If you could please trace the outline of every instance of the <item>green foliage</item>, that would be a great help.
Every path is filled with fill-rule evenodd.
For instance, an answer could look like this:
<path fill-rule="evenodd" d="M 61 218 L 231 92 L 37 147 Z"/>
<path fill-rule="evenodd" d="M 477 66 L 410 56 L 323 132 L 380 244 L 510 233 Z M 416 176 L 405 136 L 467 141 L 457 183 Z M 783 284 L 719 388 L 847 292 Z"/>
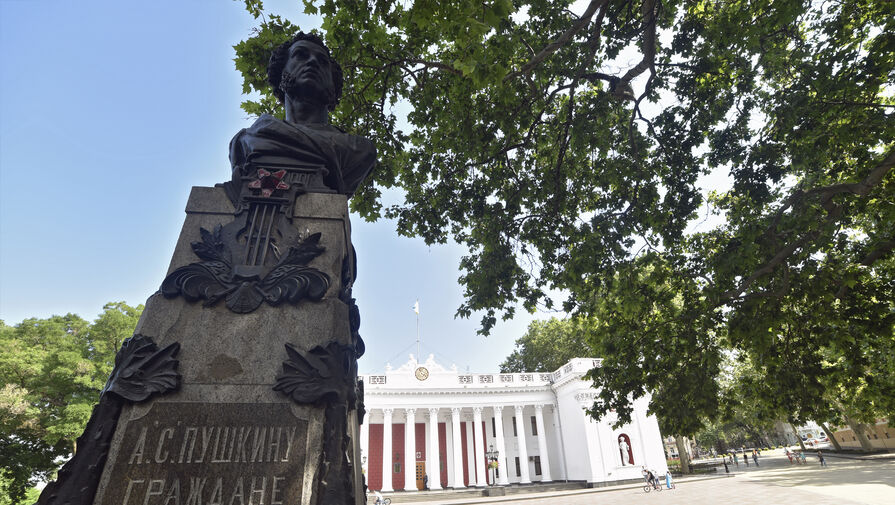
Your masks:
<path fill-rule="evenodd" d="M 601 367 L 589 372 L 594 381 L 602 387 L 599 400 L 591 411 L 599 418 L 614 409 L 618 414 L 619 425 L 629 421 L 632 410 L 628 397 L 636 398 L 652 393 L 651 411 L 657 415 L 663 433 L 688 436 L 698 431 L 704 418 L 713 417 L 718 409 L 719 385 L 715 379 L 720 373 L 722 328 L 719 313 L 706 308 L 706 301 L 692 276 L 680 275 L 675 264 L 663 255 L 649 251 L 620 268 L 616 276 L 601 283 L 593 292 L 587 311 L 595 315 L 593 333 L 600 356 L 604 358 Z"/>
<path fill-rule="evenodd" d="M 433 244 L 453 239 L 469 248 L 460 265 L 465 300 L 456 313 L 465 318 L 482 311 L 481 332 L 487 333 L 500 317 L 511 318 L 519 301 L 526 310 L 553 305 L 549 289 L 569 294 L 563 308 L 591 326 L 591 344 L 605 360 L 591 376 L 603 393 L 591 411 L 599 417 L 614 408 L 625 422 L 632 399 L 652 392 L 652 408 L 666 432 L 689 435 L 739 401 L 752 403 L 742 409 L 797 419 L 892 415 L 893 365 L 893 251 L 895 247 L 895 96 L 895 3 L 884 0 L 846 0 L 842 2 L 673 0 L 594 0 L 580 14 L 570 12 L 570 0 L 415 1 L 304 0 L 305 12 L 321 14 L 323 35 L 347 73 L 343 99 L 332 118 L 337 127 L 375 139 L 381 164 L 352 201 L 353 209 L 368 219 L 396 217 L 398 232 Z M 261 84 L 266 52 L 295 27 L 271 16 L 236 54 L 248 90 L 262 96 L 243 105 L 250 114 L 278 110 Z M 724 395 L 722 360 L 727 351 L 749 362 L 741 397 Z M 733 188 L 703 197 L 698 178 L 713 171 L 729 172 Z M 704 203 L 722 224 L 693 234 L 684 233 Z M 379 201 L 381 188 L 400 187 L 406 201 L 386 208 Z"/>
<path fill-rule="evenodd" d="M 555 318 L 545 321 L 534 321 L 530 323 L 526 332 L 515 344 L 516 348 L 504 361 L 500 366 L 501 373 L 544 372 L 551 372 L 555 371 L 572 358 L 593 357 L 595 350 L 588 346 L 586 336 L 588 328 L 576 320 L 563 320 Z"/>
<path fill-rule="evenodd" d="M 16 505 L 10 498 L 9 486 L 10 482 L 0 475 L 0 505 Z M 36 488 L 31 488 L 26 491 L 24 498 L 19 503 L 30 504 L 36 503 L 41 492 Z"/>
<path fill-rule="evenodd" d="M 47 319 L 27 319 L 14 326 L 9 326 L 0 321 L 0 414 L 0 481 L 11 504 L 22 503 L 29 489 L 40 479 L 51 479 L 58 467 L 56 460 L 75 451 L 75 439 L 81 434 L 114 363 L 114 356 L 121 342 L 131 335 L 143 308 L 142 304 L 135 308 L 120 302 L 107 304 L 102 314 L 91 324 L 76 315 L 54 316 Z"/>
<path fill-rule="evenodd" d="M 775 421 L 791 419 L 793 413 L 790 409 L 771 407 L 780 403 L 778 391 L 773 391 L 773 396 L 762 396 L 763 391 L 758 391 L 753 385 L 762 378 L 748 360 L 727 352 L 722 361 L 722 368 L 719 380 L 721 407 L 721 414 L 718 418 L 705 420 L 705 425 L 694 436 L 695 441 L 701 446 L 706 448 L 713 447 L 720 451 L 744 447 L 757 447 L 766 442 L 768 433 L 772 433 Z"/>

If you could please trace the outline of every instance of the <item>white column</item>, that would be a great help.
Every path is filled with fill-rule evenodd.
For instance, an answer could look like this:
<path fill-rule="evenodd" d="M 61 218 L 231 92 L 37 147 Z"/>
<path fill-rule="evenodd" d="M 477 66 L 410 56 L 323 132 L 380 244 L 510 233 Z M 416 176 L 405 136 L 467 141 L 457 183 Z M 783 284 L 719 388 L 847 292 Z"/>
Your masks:
<path fill-rule="evenodd" d="M 383 409 L 384 416 L 383 427 L 383 443 L 382 466 L 382 487 L 381 491 L 385 492 L 389 492 L 393 491 L 392 484 L 392 476 L 393 472 L 391 463 L 392 455 L 392 409 Z"/>
<path fill-rule="evenodd" d="M 639 463 L 635 458 L 635 466 L 640 465 L 644 465 L 648 468 L 655 468 L 656 465 L 651 464 L 652 462 L 647 460 L 646 455 L 646 445 L 645 447 L 642 425 L 643 416 L 641 415 L 640 404 L 635 401 L 632 419 L 632 423 L 636 426 L 638 441 L 631 440 L 631 446 L 632 453 L 638 454 L 640 458 Z"/>
<path fill-rule="evenodd" d="M 466 448 L 467 458 L 468 486 L 475 487 L 476 485 L 474 454 L 475 454 L 472 422 L 467 419 L 465 422 L 467 438 Z"/>
<path fill-rule="evenodd" d="M 598 453 L 600 458 L 600 473 L 598 474 L 592 470 L 592 482 L 606 482 L 610 473 L 606 461 L 607 448 L 603 446 L 602 442 L 604 438 L 610 442 L 608 450 L 609 454 L 614 457 L 608 461 L 617 461 L 618 449 L 617 445 L 612 438 L 612 434 L 611 423 L 615 420 L 605 418 L 598 422 L 589 416 L 585 414 L 589 420 L 587 421 L 593 425 L 593 430 Z"/>
<path fill-rule="evenodd" d="M 360 427 L 360 435 L 361 458 L 362 468 L 364 475 L 368 475 L 369 462 L 367 461 L 369 456 L 369 427 L 370 415 L 368 412 L 365 418 L 365 422 Z"/>
<path fill-rule="evenodd" d="M 438 408 L 429 408 L 429 415 L 430 441 L 427 459 L 431 462 L 431 469 L 427 468 L 427 473 L 429 477 L 428 483 L 431 490 L 438 490 L 442 489 L 440 478 L 439 436 L 438 431 L 438 422 L 437 420 Z"/>
<path fill-rule="evenodd" d="M 562 480 L 567 480 L 569 479 L 566 467 L 565 458 L 565 449 L 564 440 L 561 431 L 561 426 L 559 416 L 558 406 L 554 406 L 553 411 L 553 418 L 554 426 L 556 426 L 556 434 L 558 437 L 558 442 L 560 450 L 560 456 L 559 460 L 560 464 L 560 475 L 562 476 Z"/>
<path fill-rule="evenodd" d="M 453 455 L 453 432 L 451 419 L 448 417 L 445 421 L 444 444 L 445 450 L 444 459 L 439 461 L 444 465 L 442 469 L 444 477 L 442 484 L 445 489 L 453 486 L 454 478 L 454 469 L 452 461 Z"/>
<path fill-rule="evenodd" d="M 495 433 L 496 449 L 499 453 L 498 458 L 498 471 L 499 475 L 498 480 L 498 485 L 508 485 L 508 466 L 506 462 L 508 461 L 508 455 L 506 451 L 506 447 L 503 429 L 502 406 L 493 406 L 495 422 Z"/>
<path fill-rule="evenodd" d="M 417 490 L 416 478 L 416 474 L 415 417 L 415 409 L 405 409 L 406 416 L 405 425 L 405 479 L 404 490 L 407 491 Z"/>
<path fill-rule="evenodd" d="M 453 456 L 453 462 L 452 466 L 453 470 L 453 481 L 449 484 L 455 489 L 461 489 L 465 487 L 463 481 L 462 456 L 460 418 L 461 407 L 454 407 L 450 409 L 452 414 Z"/>
<path fill-rule="evenodd" d="M 542 475 L 541 482 L 548 482 L 553 480 L 551 474 L 549 462 L 546 433 L 543 417 L 543 405 L 539 404 L 535 405 L 536 421 L 536 426 L 538 433 L 538 444 Z"/>
<path fill-rule="evenodd" d="M 592 405 L 592 401 L 579 400 L 580 412 L 585 426 L 584 430 L 589 476 L 586 480 L 591 483 L 607 481 L 609 476 L 619 465 L 619 450 L 617 442 L 613 440 L 612 431 L 610 427 L 615 421 L 615 413 L 611 414 L 597 422 L 584 411 Z M 609 440 L 609 447 L 604 447 L 602 440 Z M 607 465 L 607 461 L 612 462 Z"/>
<path fill-rule="evenodd" d="M 484 451 L 484 439 L 482 431 L 482 407 L 473 407 L 474 456 L 475 460 L 476 476 L 476 486 L 483 487 L 487 487 L 487 482 L 485 474 L 484 462 L 485 458 Z"/>
<path fill-rule="evenodd" d="M 528 463 L 528 457 L 526 445 L 525 428 L 525 420 L 523 416 L 523 406 L 517 405 L 515 408 L 515 415 L 517 428 L 518 448 L 518 454 L 520 461 L 520 469 L 521 471 L 520 484 L 526 484 L 531 482 L 530 477 Z"/>

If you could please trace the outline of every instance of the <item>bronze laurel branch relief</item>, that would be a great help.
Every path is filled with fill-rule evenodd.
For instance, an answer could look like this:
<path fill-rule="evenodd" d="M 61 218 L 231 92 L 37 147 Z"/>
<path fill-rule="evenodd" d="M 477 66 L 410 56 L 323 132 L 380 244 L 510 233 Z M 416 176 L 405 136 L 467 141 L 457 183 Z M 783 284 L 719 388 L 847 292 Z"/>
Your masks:
<path fill-rule="evenodd" d="M 204 306 L 213 306 L 223 298 L 228 308 L 235 313 L 251 313 L 264 302 L 276 306 L 284 302 L 295 304 L 304 299 L 319 301 L 330 287 L 330 280 L 327 274 L 306 264 L 324 252 L 325 248 L 319 244 L 321 234 L 317 233 L 307 236 L 281 254 L 271 230 L 279 213 L 277 208 L 255 208 L 253 212 L 246 212 L 244 216 L 225 226 L 217 225 L 212 232 L 200 228 L 202 241 L 191 244 L 195 254 L 203 260 L 177 269 L 165 278 L 160 291 L 168 299 L 180 295 L 190 301 L 205 300 Z M 242 246 L 242 261 L 234 261 L 234 246 Z M 247 222 L 250 229 L 248 233 L 230 232 L 232 228 L 245 228 Z M 264 266 L 269 252 L 275 263 L 270 266 Z M 244 244 L 228 238 L 244 236 Z M 265 207 L 275 207 L 274 203 Z"/>
<path fill-rule="evenodd" d="M 160 350 L 150 337 L 136 334 L 124 341 L 121 348 L 116 355 L 114 368 L 100 396 L 100 400 L 93 410 L 84 432 L 76 441 L 77 452 L 60 470 L 56 481 L 48 484 L 41 493 L 36 505 L 92 505 L 106 461 L 120 415 L 125 404 L 143 402 L 153 397 L 179 390 L 181 383 L 181 376 L 177 371 L 180 362 L 175 358 L 180 349 L 180 343 L 173 343 Z"/>
<path fill-rule="evenodd" d="M 316 479 L 318 504 L 354 504 L 354 488 L 351 463 L 347 456 L 350 438 L 348 434 L 348 410 L 358 407 L 357 364 L 353 346 L 343 346 L 333 341 L 325 346 L 317 346 L 307 352 L 301 350 L 290 344 L 286 344 L 288 359 L 283 364 L 283 371 L 277 378 L 273 389 L 289 397 L 298 403 L 322 405 L 325 409 L 324 433 L 326 433 Z"/>

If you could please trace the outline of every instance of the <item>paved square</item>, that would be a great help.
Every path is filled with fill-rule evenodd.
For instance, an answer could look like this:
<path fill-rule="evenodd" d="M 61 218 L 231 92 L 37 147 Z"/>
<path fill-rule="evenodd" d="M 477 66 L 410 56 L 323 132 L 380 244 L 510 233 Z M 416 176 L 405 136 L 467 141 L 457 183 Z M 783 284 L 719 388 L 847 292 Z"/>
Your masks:
<path fill-rule="evenodd" d="M 763 453 L 759 461 L 760 466 L 751 465 L 747 468 L 743 465 L 732 469 L 732 476 L 698 480 L 678 479 L 676 489 L 645 493 L 641 486 L 627 486 L 615 489 L 578 491 L 547 495 L 520 495 L 488 499 L 440 500 L 427 502 L 459 505 L 478 503 L 533 505 L 660 505 L 695 505 L 710 504 L 733 505 L 895 505 L 895 463 L 894 459 L 869 461 L 827 457 L 828 467 L 821 467 L 816 457 L 810 454 L 806 465 L 791 465 L 781 450 Z"/>

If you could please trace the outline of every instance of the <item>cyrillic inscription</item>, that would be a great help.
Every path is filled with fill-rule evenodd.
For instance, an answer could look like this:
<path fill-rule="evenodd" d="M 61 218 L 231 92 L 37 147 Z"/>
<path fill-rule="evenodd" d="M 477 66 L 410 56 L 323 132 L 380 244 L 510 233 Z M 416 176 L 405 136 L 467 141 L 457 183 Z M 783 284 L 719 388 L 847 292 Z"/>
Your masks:
<path fill-rule="evenodd" d="M 128 423 L 117 457 L 110 470 L 110 478 L 99 503 L 103 505 L 280 505 L 300 502 L 307 448 L 307 421 L 294 416 L 288 404 L 210 404 L 157 402 L 146 416 Z"/>

